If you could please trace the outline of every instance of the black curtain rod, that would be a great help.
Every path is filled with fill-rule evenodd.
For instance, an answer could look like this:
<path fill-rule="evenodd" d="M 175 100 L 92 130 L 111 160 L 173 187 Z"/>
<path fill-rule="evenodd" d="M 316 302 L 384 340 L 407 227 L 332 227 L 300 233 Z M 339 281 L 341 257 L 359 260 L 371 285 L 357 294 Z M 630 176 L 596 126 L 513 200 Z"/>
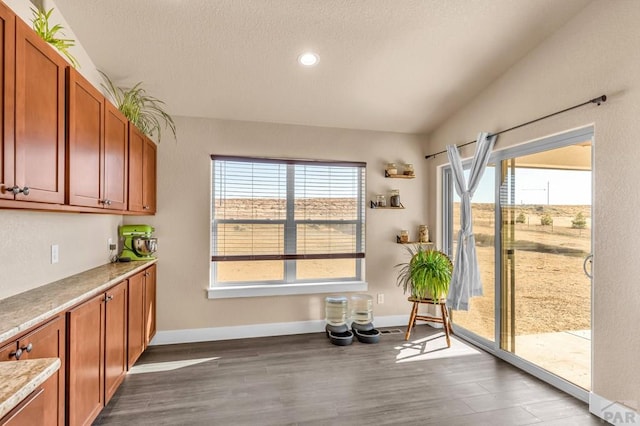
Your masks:
<path fill-rule="evenodd" d="M 495 133 L 489 135 L 488 137 L 495 136 L 532 124 L 537 122 L 568 111 L 584 106 L 594 103 L 600 105 L 607 100 L 607 95 L 602 95 L 598 97 L 582 103 L 544 116 L 515 126 Z M 440 154 L 446 153 L 448 151 L 444 150 L 425 156 L 426 159 L 432 158 Z M 457 146 L 459 148 L 478 142 L 474 140 Z"/>

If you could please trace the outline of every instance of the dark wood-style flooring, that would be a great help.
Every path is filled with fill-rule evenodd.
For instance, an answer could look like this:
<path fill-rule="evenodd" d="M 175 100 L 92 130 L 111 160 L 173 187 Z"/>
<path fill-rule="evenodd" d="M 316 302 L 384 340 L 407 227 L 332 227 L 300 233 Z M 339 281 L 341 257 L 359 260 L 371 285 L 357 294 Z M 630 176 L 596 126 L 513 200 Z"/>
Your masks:
<path fill-rule="evenodd" d="M 364 344 L 356 341 L 350 346 L 341 347 L 330 344 L 324 333 L 150 347 L 143 355 L 94 424 L 101 425 L 434 425 L 603 425 L 599 419 L 589 414 L 586 405 L 496 358 L 454 338 L 452 349 L 446 349 L 442 332 L 421 324 L 413 331 L 410 342 L 404 342 L 404 330 L 382 335 L 379 344 Z"/>

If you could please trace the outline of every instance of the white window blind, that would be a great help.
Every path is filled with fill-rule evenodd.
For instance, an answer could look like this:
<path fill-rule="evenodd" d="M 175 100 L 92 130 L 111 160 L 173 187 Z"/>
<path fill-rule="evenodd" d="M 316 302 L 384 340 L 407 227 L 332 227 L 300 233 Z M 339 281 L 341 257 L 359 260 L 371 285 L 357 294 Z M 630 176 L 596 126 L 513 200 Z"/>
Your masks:
<path fill-rule="evenodd" d="M 361 260 L 364 256 L 364 206 L 365 163 L 329 162 L 212 156 L 212 261 L 217 271 L 215 281 L 227 283 L 252 281 L 265 282 L 302 282 L 310 280 L 355 280 L 360 278 Z"/>

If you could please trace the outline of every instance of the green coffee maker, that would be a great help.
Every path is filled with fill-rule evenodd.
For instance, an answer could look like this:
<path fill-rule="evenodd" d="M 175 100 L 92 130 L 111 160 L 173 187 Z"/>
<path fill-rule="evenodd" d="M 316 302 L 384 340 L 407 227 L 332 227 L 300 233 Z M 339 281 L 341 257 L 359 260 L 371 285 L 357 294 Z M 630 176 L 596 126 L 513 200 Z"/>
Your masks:
<path fill-rule="evenodd" d="M 153 237 L 154 228 L 149 225 L 123 225 L 119 227 L 119 235 L 122 241 L 122 245 L 123 249 L 118 259 L 120 261 L 151 260 L 156 258 L 152 255 L 157 251 L 157 238 Z"/>

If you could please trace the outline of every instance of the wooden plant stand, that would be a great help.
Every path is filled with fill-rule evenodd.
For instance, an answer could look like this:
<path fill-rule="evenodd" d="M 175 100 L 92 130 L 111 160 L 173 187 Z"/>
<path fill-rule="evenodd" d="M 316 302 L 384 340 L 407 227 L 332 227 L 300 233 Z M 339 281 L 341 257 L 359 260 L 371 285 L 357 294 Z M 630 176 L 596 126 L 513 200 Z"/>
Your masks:
<path fill-rule="evenodd" d="M 446 304 L 446 299 L 441 299 L 437 300 L 426 298 L 422 299 L 409 296 L 408 301 L 413 303 L 412 309 L 404 340 L 409 340 L 410 335 L 412 330 L 415 325 L 417 320 L 439 323 L 443 324 L 447 345 L 447 347 L 451 347 L 450 338 L 450 334 L 453 334 Z M 419 304 L 424 304 L 440 306 L 441 318 L 428 315 L 418 315 Z"/>

